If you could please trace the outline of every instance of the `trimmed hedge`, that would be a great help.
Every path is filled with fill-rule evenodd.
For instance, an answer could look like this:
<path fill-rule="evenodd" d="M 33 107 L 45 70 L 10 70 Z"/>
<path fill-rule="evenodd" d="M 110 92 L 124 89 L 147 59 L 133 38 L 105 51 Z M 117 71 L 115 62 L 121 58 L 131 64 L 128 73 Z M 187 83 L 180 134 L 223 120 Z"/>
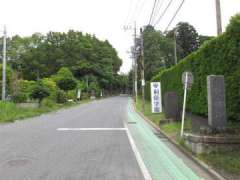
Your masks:
<path fill-rule="evenodd" d="M 187 101 L 187 109 L 192 112 L 198 114 L 203 115 L 207 115 L 207 75 L 225 75 L 227 110 L 228 118 L 234 120 L 240 120 L 240 13 L 231 19 L 231 24 L 227 27 L 227 31 L 222 35 L 207 42 L 201 46 L 199 50 L 191 54 L 182 60 L 180 63 L 173 67 L 160 72 L 159 74 L 152 78 L 152 81 L 161 81 L 163 94 L 169 91 L 176 91 L 180 97 L 183 97 L 183 87 L 181 78 L 184 71 L 191 71 L 194 76 L 194 83 L 189 94 Z"/>

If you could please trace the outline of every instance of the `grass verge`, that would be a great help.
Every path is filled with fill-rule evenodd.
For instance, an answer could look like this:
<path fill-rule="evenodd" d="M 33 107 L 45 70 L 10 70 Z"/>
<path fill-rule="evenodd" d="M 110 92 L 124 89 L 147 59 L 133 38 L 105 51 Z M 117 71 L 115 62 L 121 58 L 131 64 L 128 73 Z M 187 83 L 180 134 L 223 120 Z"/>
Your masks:
<path fill-rule="evenodd" d="M 51 106 L 44 106 L 44 105 L 39 108 L 25 108 L 17 106 L 15 103 L 9 102 L 4 102 L 0 101 L 0 123 L 4 123 L 13 122 L 16 120 L 19 120 L 32 117 L 41 115 L 42 114 L 58 110 L 62 108 L 67 108 L 81 104 L 89 102 L 91 100 L 84 100 L 79 103 L 68 103 L 60 105 L 61 104 L 51 104 Z"/>
<path fill-rule="evenodd" d="M 240 179 L 240 151 L 233 151 L 235 152 L 222 153 L 218 153 L 202 154 L 197 156 L 197 158 L 203 161 L 207 164 L 211 166 L 225 176 L 230 177 L 229 179 Z M 180 139 L 181 122 L 180 121 L 178 122 L 174 122 L 167 124 L 162 125 L 160 126 L 161 130 L 181 146 L 190 152 L 190 151 L 184 144 L 183 140 Z M 164 114 L 152 114 L 151 111 L 151 104 L 148 100 L 145 105 L 145 110 L 143 113 L 142 110 L 142 102 L 140 98 L 139 97 L 136 106 L 137 110 L 140 111 L 150 120 L 159 126 L 159 122 L 163 119 L 165 118 Z M 186 119 L 185 128 L 186 132 L 191 132 L 191 119 Z"/>
<path fill-rule="evenodd" d="M 240 152 L 238 151 L 233 151 L 231 152 L 219 153 L 202 154 L 198 156 L 199 158 L 200 159 L 212 166 L 221 171 L 223 170 L 225 172 L 229 174 L 237 175 L 240 176 Z"/>
<path fill-rule="evenodd" d="M 145 104 L 145 109 L 143 113 L 142 110 L 142 99 L 140 98 L 139 97 L 136 106 L 137 110 L 142 112 L 144 115 L 154 123 L 159 126 L 160 121 L 164 119 L 165 119 L 165 117 L 164 113 L 152 113 L 151 108 L 151 103 L 150 101 L 146 101 Z M 181 122 L 179 121 L 177 122 L 173 122 L 168 124 L 164 124 L 160 126 L 161 130 L 167 134 L 171 137 L 172 137 L 176 140 L 178 140 L 178 138 L 177 138 L 180 134 L 181 126 Z M 191 129 L 191 120 L 187 118 L 185 124 L 185 130 L 187 130 L 189 132 Z"/>
<path fill-rule="evenodd" d="M 164 118 L 164 114 L 162 113 L 152 113 L 151 108 L 151 102 L 149 101 L 145 101 L 145 109 L 143 113 L 142 110 L 142 99 L 140 98 L 138 98 L 136 106 L 136 108 L 140 111 L 153 122 L 158 125 L 159 125 L 160 120 Z"/>

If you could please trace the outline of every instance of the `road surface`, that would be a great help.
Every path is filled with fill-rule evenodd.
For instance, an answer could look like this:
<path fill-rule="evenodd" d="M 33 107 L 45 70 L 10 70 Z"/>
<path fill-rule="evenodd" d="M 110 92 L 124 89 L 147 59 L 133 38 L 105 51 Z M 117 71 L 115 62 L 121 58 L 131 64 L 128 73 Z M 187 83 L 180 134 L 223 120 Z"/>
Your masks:
<path fill-rule="evenodd" d="M 145 180 L 168 180 L 175 179 L 184 180 L 211 179 L 211 177 L 176 149 L 164 139 L 159 138 L 151 127 L 139 117 L 133 109 L 131 104 L 131 100 L 127 97 L 116 97 L 93 102 L 69 109 L 67 109 L 22 121 L 0 126 L 0 179 L 7 180 Z"/>

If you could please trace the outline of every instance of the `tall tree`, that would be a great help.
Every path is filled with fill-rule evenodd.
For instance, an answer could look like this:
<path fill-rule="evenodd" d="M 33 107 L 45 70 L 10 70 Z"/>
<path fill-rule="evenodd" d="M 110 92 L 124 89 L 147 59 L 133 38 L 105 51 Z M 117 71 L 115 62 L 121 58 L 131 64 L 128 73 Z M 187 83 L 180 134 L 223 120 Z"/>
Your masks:
<path fill-rule="evenodd" d="M 160 31 L 156 31 L 152 26 L 147 26 L 144 31 L 144 50 L 145 68 L 145 72 L 146 80 L 150 80 L 154 74 L 155 75 L 158 72 L 160 68 L 165 67 L 170 67 L 173 63 L 173 43 L 166 38 Z"/>
<path fill-rule="evenodd" d="M 108 41 L 102 41 L 91 35 L 76 31 L 71 30 L 66 33 L 54 32 L 50 32 L 45 35 L 39 34 L 34 34 L 29 37 L 24 37 L 16 36 L 10 39 L 10 46 L 13 47 L 9 51 L 13 68 L 21 72 L 24 78 L 24 79 L 33 80 L 40 78 L 48 77 L 57 73 L 58 70 L 62 67 L 66 67 L 70 69 L 79 80 L 84 80 L 88 77 L 95 77 L 93 78 L 89 78 L 89 81 L 93 80 L 98 82 L 101 87 L 110 89 L 112 88 L 118 72 L 123 61 L 118 56 L 117 52 Z"/>
<path fill-rule="evenodd" d="M 177 24 L 177 25 L 172 31 L 168 32 L 167 37 L 173 39 L 174 35 L 174 31 L 176 31 L 176 37 L 177 49 L 178 59 L 181 59 L 185 57 L 198 49 L 200 45 L 200 41 L 199 36 L 196 30 L 193 26 L 186 22 L 181 22 Z"/>

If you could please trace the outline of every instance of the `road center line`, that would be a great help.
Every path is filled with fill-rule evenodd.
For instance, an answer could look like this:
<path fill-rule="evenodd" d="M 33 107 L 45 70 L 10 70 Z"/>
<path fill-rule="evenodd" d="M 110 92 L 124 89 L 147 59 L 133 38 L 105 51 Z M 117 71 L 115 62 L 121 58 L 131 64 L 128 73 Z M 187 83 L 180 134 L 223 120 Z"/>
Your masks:
<path fill-rule="evenodd" d="M 58 128 L 57 131 L 125 131 L 128 129 L 126 128 Z"/>

